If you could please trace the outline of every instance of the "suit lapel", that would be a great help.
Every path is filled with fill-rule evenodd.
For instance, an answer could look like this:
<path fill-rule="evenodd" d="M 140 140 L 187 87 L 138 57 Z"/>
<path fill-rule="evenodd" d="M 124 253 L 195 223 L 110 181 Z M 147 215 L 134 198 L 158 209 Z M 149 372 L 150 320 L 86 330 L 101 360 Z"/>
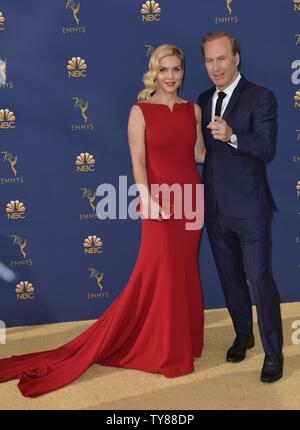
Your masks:
<path fill-rule="evenodd" d="M 205 117 L 207 125 L 211 120 L 212 104 L 212 98 L 215 91 L 215 88 L 212 88 L 210 91 L 205 109 Z"/>
<path fill-rule="evenodd" d="M 236 103 L 240 95 L 240 94 L 244 87 L 246 83 L 246 79 L 242 76 L 238 84 L 234 90 L 227 106 L 223 114 L 222 118 L 226 121 L 228 117 Z"/>

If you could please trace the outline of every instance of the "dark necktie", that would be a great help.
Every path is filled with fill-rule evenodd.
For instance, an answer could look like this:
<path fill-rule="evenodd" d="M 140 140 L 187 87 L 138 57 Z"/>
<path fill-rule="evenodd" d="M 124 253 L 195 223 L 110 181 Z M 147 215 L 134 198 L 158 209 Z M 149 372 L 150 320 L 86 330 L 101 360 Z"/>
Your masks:
<path fill-rule="evenodd" d="M 220 91 L 219 93 L 218 91 L 218 97 L 215 109 L 215 116 L 221 116 L 222 104 L 223 99 L 225 98 L 227 94 L 224 92 Z"/>

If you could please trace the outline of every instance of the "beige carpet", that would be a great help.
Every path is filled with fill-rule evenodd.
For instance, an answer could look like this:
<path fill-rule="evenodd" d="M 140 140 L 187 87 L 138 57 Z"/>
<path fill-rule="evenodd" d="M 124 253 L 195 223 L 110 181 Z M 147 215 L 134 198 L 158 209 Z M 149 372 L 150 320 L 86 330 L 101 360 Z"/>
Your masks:
<path fill-rule="evenodd" d="M 187 410 L 193 409 L 300 409 L 300 344 L 292 344 L 293 321 L 300 320 L 300 303 L 282 304 L 285 344 L 284 350 L 285 358 L 285 373 L 282 379 L 272 384 L 264 384 L 260 382 L 259 377 L 264 356 L 255 323 L 256 346 L 248 352 L 246 360 L 235 365 L 224 362 L 225 352 L 235 337 L 227 311 L 223 309 L 205 311 L 205 345 L 203 356 L 195 362 L 195 372 L 189 375 L 173 379 L 169 379 L 159 375 L 130 370 L 94 365 L 73 383 L 61 389 L 34 399 L 24 398 L 17 388 L 17 380 L 0 384 L 0 409 L 74 409 L 87 410 L 92 409 L 107 410 L 146 409 L 144 410 L 171 409 Z M 90 325 L 91 321 L 77 322 L 13 328 L 7 330 L 7 343 L 0 345 L 0 357 L 54 348 L 70 340 Z"/>

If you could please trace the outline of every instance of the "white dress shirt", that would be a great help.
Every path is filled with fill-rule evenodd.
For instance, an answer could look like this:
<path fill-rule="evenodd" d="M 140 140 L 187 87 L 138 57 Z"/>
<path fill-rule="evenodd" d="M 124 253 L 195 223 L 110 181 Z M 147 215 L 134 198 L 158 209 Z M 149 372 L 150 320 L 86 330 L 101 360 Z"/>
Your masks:
<path fill-rule="evenodd" d="M 212 105 L 211 120 L 214 121 L 216 104 L 219 92 L 222 91 L 226 93 L 226 96 L 223 98 L 221 112 L 221 117 L 222 117 L 228 104 L 234 90 L 238 84 L 241 78 L 241 74 L 239 72 L 238 75 L 236 79 L 226 88 L 222 90 L 219 90 L 216 86 L 216 89 L 213 95 L 212 100 Z M 230 142 L 227 143 L 229 144 L 235 148 L 237 148 L 239 143 L 233 144 Z"/>

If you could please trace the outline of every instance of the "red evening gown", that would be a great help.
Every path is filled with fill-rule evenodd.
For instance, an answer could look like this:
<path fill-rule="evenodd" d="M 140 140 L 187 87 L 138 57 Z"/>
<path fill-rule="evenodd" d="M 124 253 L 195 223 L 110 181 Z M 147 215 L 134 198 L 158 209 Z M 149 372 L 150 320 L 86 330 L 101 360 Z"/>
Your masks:
<path fill-rule="evenodd" d="M 56 349 L 0 359 L 0 382 L 19 378 L 18 388 L 24 396 L 35 397 L 62 387 L 76 379 L 87 369 L 95 363 L 162 374 L 166 377 L 173 378 L 193 372 L 194 368 L 193 359 L 201 356 L 203 344 L 203 311 L 201 289 L 198 265 L 198 248 L 201 230 L 186 230 L 185 219 L 170 218 L 160 222 L 149 219 L 142 219 L 142 229 L 141 242 L 137 260 L 127 284 L 112 304 L 97 321 L 74 339 Z M 149 184 L 158 183 L 200 184 L 200 179 L 194 160 L 194 148 L 196 137 L 196 125 L 193 102 L 175 104 L 172 111 L 164 104 L 137 103 L 143 113 L 146 126 L 145 136 L 147 171 Z"/>

